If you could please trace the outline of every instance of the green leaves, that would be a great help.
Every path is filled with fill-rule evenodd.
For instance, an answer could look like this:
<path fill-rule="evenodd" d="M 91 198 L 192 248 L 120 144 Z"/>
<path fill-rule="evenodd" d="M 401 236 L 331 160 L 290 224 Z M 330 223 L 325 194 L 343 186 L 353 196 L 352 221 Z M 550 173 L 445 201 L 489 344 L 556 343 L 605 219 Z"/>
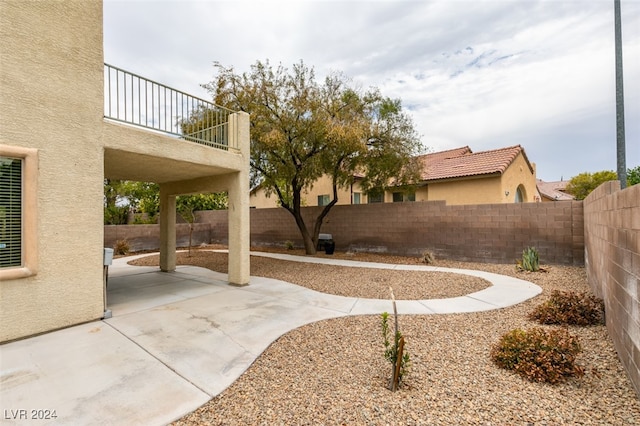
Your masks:
<path fill-rule="evenodd" d="M 139 213 L 144 213 L 150 218 L 146 220 L 138 218 L 138 223 L 155 223 L 155 218 L 159 212 L 159 185 L 154 183 L 117 180 L 105 180 L 104 190 L 105 210 L 105 224 L 126 224 L 129 210 Z M 178 196 L 176 200 L 177 211 L 188 223 L 193 223 L 194 219 L 193 212 L 198 211 L 227 209 L 228 199 L 226 192 L 216 194 L 202 194 L 183 196 Z"/>
<path fill-rule="evenodd" d="M 351 186 L 356 173 L 367 175 L 362 184 L 364 190 L 376 187 L 385 187 L 391 183 L 409 183 L 417 180 L 417 170 L 410 158 L 419 151 L 420 143 L 409 116 L 402 111 L 400 100 L 382 97 L 376 88 L 365 92 L 351 85 L 350 80 L 340 73 L 332 73 L 321 82 L 317 81 L 314 69 L 301 62 L 294 64 L 290 70 L 281 65 L 274 67 L 268 62 L 257 61 L 248 72 L 237 74 L 233 68 L 215 64 L 218 73 L 212 82 L 203 86 L 211 92 L 216 103 L 230 109 L 244 111 L 250 113 L 251 133 L 251 151 L 250 160 L 253 184 L 260 182 L 267 195 L 276 194 L 282 207 L 292 213 L 301 232 L 308 252 L 315 252 L 310 237 L 316 238 L 324 217 L 337 201 L 337 188 Z M 300 212 L 302 201 L 301 192 L 310 189 L 322 176 L 327 176 L 332 183 L 334 197 L 316 219 L 313 234 L 309 233 Z"/>
<path fill-rule="evenodd" d="M 627 172 L 627 186 L 631 186 L 640 183 L 640 166 L 636 166 L 636 167 L 628 169 Z"/>
<path fill-rule="evenodd" d="M 537 249 L 534 247 L 529 247 L 524 249 L 522 255 L 522 260 L 518 261 L 517 265 L 518 269 L 530 272 L 536 272 L 540 270 L 539 261 L 539 255 Z"/>
<path fill-rule="evenodd" d="M 403 337 L 401 331 L 396 331 L 393 337 L 393 343 L 389 340 L 390 334 L 388 320 L 389 322 L 389 315 L 386 311 L 381 314 L 381 325 L 383 340 L 383 344 L 385 349 L 384 354 L 384 358 L 393 365 L 395 370 L 398 361 L 400 364 L 398 382 L 401 382 L 402 378 L 408 371 L 410 364 L 410 356 L 408 352 L 404 351 L 400 360 L 398 360 L 398 356 L 400 349 L 400 341 Z"/>
<path fill-rule="evenodd" d="M 608 181 L 617 180 L 617 174 L 612 171 L 602 171 L 598 172 L 592 173 L 587 172 L 579 174 L 571 179 L 566 187 L 566 191 L 574 196 L 578 200 L 583 200 L 595 189 L 603 183 Z"/>

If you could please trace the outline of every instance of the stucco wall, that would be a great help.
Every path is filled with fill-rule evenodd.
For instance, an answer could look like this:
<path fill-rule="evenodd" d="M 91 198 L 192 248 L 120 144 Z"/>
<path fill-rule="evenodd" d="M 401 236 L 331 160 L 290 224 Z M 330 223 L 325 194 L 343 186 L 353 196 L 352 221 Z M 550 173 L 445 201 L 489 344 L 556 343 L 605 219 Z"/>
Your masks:
<path fill-rule="evenodd" d="M 36 148 L 38 161 L 37 198 L 37 275 L 25 278 L 0 281 L 0 342 L 98 318 L 103 314 L 102 291 L 102 249 L 103 233 L 102 224 L 103 162 L 101 140 L 103 109 L 103 71 L 102 2 L 44 2 L 3 1 L 0 16 L 1 65 L 0 73 L 0 145 Z"/>
<path fill-rule="evenodd" d="M 605 182 L 584 200 L 584 214 L 586 257 L 586 268 L 589 283 L 594 293 L 605 300 L 607 326 L 619 356 L 629 375 L 636 390 L 640 396 L 640 185 L 636 185 L 621 191 L 619 181 Z"/>
<path fill-rule="evenodd" d="M 523 154 L 519 153 L 509 168 L 504 173 L 501 180 L 500 196 L 503 197 L 502 202 L 515 202 L 516 190 L 520 185 L 523 189 L 523 202 L 533 202 L 537 201 L 535 197 L 538 195 L 536 183 L 535 167 L 533 173 Z"/>
<path fill-rule="evenodd" d="M 430 250 L 439 258 L 445 258 L 474 261 L 511 263 L 521 256 L 523 248 L 534 246 L 539 250 L 541 263 L 579 265 L 584 264 L 584 248 L 582 202 L 568 202 L 448 206 L 443 202 L 422 202 L 371 204 L 348 206 L 334 206 L 320 232 L 333 234 L 337 249 L 382 252 L 406 255 L 418 255 L 424 250 Z M 251 209 L 251 241 L 253 245 L 284 245 L 284 241 L 291 241 L 302 247 L 302 241 L 292 216 L 283 209 Z M 211 224 L 212 242 L 222 243 L 226 241 L 225 211 L 198 212 L 199 222 Z M 319 212 L 319 207 L 303 208 L 304 217 L 308 220 Z"/>
<path fill-rule="evenodd" d="M 512 163 L 503 174 L 491 177 L 483 176 L 475 178 L 462 179 L 428 183 L 428 201 L 443 200 L 449 205 L 460 205 L 502 203 L 514 203 L 517 189 L 520 185 L 524 190 L 524 197 L 523 202 L 534 202 L 537 194 L 535 178 L 535 168 L 532 172 L 523 154 L 519 153 Z M 415 200 L 420 201 L 426 197 L 422 194 Z"/>
<path fill-rule="evenodd" d="M 318 195 L 329 195 L 330 202 L 333 198 L 333 191 L 330 178 L 325 175 L 316 181 L 313 187 L 301 194 L 302 202 L 302 206 L 318 206 Z M 276 194 L 271 194 L 268 198 L 262 188 L 259 188 L 250 195 L 250 206 L 256 208 L 271 208 L 278 207 L 279 203 L 278 198 Z M 346 205 L 351 204 L 351 188 L 338 188 L 338 205 Z M 353 187 L 353 192 L 361 192 L 361 203 L 366 203 L 366 194 L 363 194 L 357 183 Z"/>
<path fill-rule="evenodd" d="M 484 203 L 497 203 L 502 202 L 502 198 L 500 194 L 502 186 L 501 181 L 501 176 L 485 177 L 474 179 L 457 180 L 428 183 L 428 196 L 430 201 L 443 200 L 449 205 L 460 205 Z"/>

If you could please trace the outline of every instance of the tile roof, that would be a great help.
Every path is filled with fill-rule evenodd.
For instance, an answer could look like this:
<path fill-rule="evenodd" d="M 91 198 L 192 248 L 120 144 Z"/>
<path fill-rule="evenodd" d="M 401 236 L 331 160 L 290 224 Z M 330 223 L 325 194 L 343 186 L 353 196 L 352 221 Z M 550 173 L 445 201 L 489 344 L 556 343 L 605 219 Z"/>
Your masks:
<path fill-rule="evenodd" d="M 523 148 L 519 145 L 509 147 L 474 153 L 471 150 L 468 146 L 451 150 L 428 154 L 418 157 L 423 165 L 422 180 L 427 181 L 485 175 L 502 174 L 516 158 L 518 154 L 522 153 L 532 173 L 533 167 L 530 165 Z"/>
<path fill-rule="evenodd" d="M 542 196 L 548 199 L 561 201 L 572 200 L 575 198 L 572 195 L 565 192 L 568 181 L 560 181 L 546 182 L 540 179 L 536 179 L 536 185 L 538 190 Z"/>

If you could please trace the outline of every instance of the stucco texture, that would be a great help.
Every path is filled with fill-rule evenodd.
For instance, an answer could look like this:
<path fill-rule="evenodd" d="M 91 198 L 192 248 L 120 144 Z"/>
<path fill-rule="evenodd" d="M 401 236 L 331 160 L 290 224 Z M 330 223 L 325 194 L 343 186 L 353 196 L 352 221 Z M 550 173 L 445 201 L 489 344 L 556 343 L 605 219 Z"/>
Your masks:
<path fill-rule="evenodd" d="M 102 102 L 103 91 L 102 2 L 43 2 L 3 1 L 0 7 L 1 60 L 0 83 L 0 143 L 7 146 L 28 147 L 37 151 L 39 173 L 36 186 L 38 255 L 37 274 L 25 278 L 4 280 L 0 285 L 0 342 L 98 318 L 103 314 L 102 285 L 102 250 L 103 230 L 94 225 L 102 222 L 103 164 L 101 140 Z"/>

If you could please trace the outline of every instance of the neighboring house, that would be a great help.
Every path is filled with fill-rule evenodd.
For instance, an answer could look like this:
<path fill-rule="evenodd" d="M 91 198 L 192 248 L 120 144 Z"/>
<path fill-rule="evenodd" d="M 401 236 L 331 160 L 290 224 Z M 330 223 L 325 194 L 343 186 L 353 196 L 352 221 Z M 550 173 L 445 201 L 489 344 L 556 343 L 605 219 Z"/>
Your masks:
<path fill-rule="evenodd" d="M 301 197 L 303 206 L 320 206 L 327 205 L 333 198 L 333 191 L 330 177 L 326 175 L 316 181 L 312 188 L 307 191 L 302 192 Z M 357 175 L 349 188 L 337 188 L 338 198 L 337 205 L 360 204 L 367 204 L 367 194 L 363 193 L 358 183 Z M 252 208 L 270 208 L 279 207 L 279 202 L 277 194 L 273 193 L 267 195 L 264 187 L 259 185 L 250 190 L 250 204 Z"/>
<path fill-rule="evenodd" d="M 546 182 L 540 179 L 539 178 L 536 182 L 537 187 L 540 194 L 543 202 L 556 201 L 568 201 L 576 199 L 574 196 L 566 192 L 566 188 L 569 182 L 564 180 L 551 182 Z"/>
<path fill-rule="evenodd" d="M 449 205 L 536 202 L 540 201 L 540 196 L 536 187 L 535 165 L 529 162 L 524 149 L 520 145 L 475 153 L 467 146 L 450 150 L 427 154 L 417 157 L 422 166 L 421 178 L 414 190 L 408 191 L 390 189 L 384 192 L 363 193 L 358 183 L 359 179 L 356 175 L 352 187 L 338 189 L 338 204 L 359 204 L 383 202 L 397 202 L 443 200 Z M 302 194 L 303 204 L 308 206 L 326 205 L 332 198 L 331 180 L 325 176 L 317 181 L 311 189 Z M 267 197 L 263 188 L 258 187 L 251 190 L 250 203 L 252 207 L 260 208 L 277 207 L 277 196 Z"/>
<path fill-rule="evenodd" d="M 480 204 L 531 202 L 539 201 L 539 195 L 537 191 L 535 165 L 529 162 L 524 149 L 519 145 L 474 153 L 466 147 L 420 156 L 423 166 L 422 179 L 415 193 L 416 201 L 444 200 L 449 205 Z"/>
<path fill-rule="evenodd" d="M 229 191 L 229 281 L 238 284 L 247 284 L 249 279 L 249 118 L 247 114 L 227 111 L 193 97 L 104 64 L 102 1 L 30 2 L 3 2 L 0 18 L 0 35 L 2 62 L 0 69 L 0 295 L 0 343 L 108 316 L 103 277 L 103 187 L 105 178 L 157 182 L 160 187 L 160 268 L 164 271 L 175 270 L 175 199 L 178 194 Z M 208 128 L 182 135 L 176 105 L 194 102 L 199 110 L 214 110 L 219 113 Z M 146 109 L 140 99 L 152 101 L 153 109 Z M 170 106 L 161 99 L 170 99 Z"/>

